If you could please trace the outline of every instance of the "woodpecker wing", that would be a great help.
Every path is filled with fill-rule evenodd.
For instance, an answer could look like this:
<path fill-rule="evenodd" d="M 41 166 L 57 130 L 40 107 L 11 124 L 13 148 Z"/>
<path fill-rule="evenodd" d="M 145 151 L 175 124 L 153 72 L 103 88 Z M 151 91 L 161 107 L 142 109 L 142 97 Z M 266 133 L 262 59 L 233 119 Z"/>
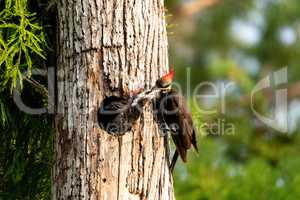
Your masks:
<path fill-rule="evenodd" d="M 172 132 L 172 138 L 176 146 L 177 151 L 184 162 L 186 162 L 187 155 L 187 151 L 193 145 L 196 150 L 198 150 L 196 142 L 196 132 L 193 123 L 191 114 L 188 110 L 184 97 L 174 90 L 170 90 L 169 92 L 165 94 L 162 100 L 163 109 L 162 114 L 163 112 L 163 117 L 165 121 L 168 125 Z"/>

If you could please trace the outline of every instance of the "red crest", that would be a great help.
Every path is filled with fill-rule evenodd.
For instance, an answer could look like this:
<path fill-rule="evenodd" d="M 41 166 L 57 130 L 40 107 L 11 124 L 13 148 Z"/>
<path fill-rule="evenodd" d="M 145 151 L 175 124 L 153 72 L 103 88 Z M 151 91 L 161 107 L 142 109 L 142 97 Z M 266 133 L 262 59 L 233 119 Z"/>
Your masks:
<path fill-rule="evenodd" d="M 167 81 L 172 81 L 173 80 L 175 75 L 175 71 L 174 68 L 171 68 L 169 72 L 164 75 L 163 75 L 161 79 Z"/>

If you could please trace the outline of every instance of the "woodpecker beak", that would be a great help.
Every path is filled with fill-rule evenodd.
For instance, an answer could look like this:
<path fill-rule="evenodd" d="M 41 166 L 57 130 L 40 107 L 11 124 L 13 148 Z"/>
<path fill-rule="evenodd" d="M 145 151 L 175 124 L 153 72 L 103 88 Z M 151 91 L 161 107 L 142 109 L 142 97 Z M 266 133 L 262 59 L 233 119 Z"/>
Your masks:
<path fill-rule="evenodd" d="M 171 86 L 173 81 L 174 75 L 175 73 L 173 67 L 169 72 L 156 81 L 156 84 L 151 88 L 142 92 L 142 89 L 139 89 L 133 92 L 133 95 L 134 99 L 131 105 L 132 106 L 134 106 L 138 104 L 138 102 L 144 99 L 150 98 L 150 99 L 158 93 L 161 92 L 168 92 L 171 90 Z"/>

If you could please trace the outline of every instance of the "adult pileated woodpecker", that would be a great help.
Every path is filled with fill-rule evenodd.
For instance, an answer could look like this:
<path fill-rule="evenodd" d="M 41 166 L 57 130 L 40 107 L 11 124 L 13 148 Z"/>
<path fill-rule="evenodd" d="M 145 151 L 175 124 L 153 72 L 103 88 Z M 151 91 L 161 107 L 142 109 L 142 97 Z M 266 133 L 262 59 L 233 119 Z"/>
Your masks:
<path fill-rule="evenodd" d="M 188 161 L 187 160 L 187 150 L 193 146 L 197 152 L 198 150 L 196 140 L 196 132 L 194 127 L 192 118 L 191 114 L 188 110 L 184 97 L 175 90 L 170 87 L 172 83 L 174 75 L 174 70 L 171 70 L 168 74 L 157 80 L 155 87 L 162 89 L 156 101 L 156 108 L 158 111 L 159 119 L 162 120 L 162 123 L 166 123 L 171 133 L 172 138 L 176 146 L 176 150 L 173 157 L 170 167 L 170 169 L 173 173 L 173 170 L 179 155 L 184 162 Z"/>

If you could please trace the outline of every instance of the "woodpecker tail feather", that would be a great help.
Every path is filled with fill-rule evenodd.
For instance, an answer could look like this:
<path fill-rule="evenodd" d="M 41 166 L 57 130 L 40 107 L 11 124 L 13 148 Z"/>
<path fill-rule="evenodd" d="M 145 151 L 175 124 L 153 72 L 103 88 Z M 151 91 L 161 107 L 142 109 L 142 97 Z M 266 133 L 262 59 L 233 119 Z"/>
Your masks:
<path fill-rule="evenodd" d="M 196 132 L 194 127 L 193 132 L 192 136 L 193 134 L 194 136 L 191 141 L 193 146 L 197 153 L 199 152 L 198 149 L 196 138 Z"/>

